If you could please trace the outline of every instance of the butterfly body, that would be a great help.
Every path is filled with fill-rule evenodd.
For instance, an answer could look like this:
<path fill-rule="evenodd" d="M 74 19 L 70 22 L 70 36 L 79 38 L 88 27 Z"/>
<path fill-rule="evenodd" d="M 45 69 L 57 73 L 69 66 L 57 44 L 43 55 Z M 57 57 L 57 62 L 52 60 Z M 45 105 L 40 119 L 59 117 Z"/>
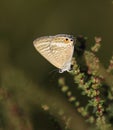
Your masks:
<path fill-rule="evenodd" d="M 71 61 L 73 54 L 74 48 L 74 44 L 73 46 L 74 41 L 73 37 L 70 35 L 62 34 L 58 34 L 60 35 L 50 36 L 46 36 L 38 38 L 36 40 L 35 39 L 33 43 L 37 51 L 44 57 L 52 64 L 58 68 L 59 68 L 61 73 L 65 71 L 69 71 L 71 66 Z"/>

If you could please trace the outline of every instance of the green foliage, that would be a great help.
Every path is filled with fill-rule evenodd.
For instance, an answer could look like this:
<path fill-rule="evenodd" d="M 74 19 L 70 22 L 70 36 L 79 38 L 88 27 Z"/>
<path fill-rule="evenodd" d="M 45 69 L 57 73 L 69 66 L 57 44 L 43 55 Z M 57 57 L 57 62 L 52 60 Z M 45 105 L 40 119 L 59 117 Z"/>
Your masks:
<path fill-rule="evenodd" d="M 61 91 L 67 95 L 68 101 L 72 103 L 76 108 L 77 111 L 83 116 L 86 121 L 94 125 L 95 127 L 95 129 L 101 130 L 105 130 L 112 129 L 112 123 L 110 122 L 113 117 L 111 113 L 113 108 L 112 109 L 113 104 L 112 100 L 113 94 L 112 88 L 113 88 L 112 82 L 113 78 L 112 74 L 113 67 L 112 62 L 113 64 L 113 59 L 110 60 L 110 65 L 109 63 L 108 69 L 104 69 L 101 65 L 99 60 L 95 54 L 99 49 L 101 45 L 101 38 L 99 38 L 95 37 L 95 44 L 92 48 L 91 46 L 91 51 L 85 51 L 83 55 L 83 57 L 85 60 L 85 64 L 87 67 L 87 69 L 83 71 L 82 72 L 83 68 L 80 67 L 79 62 L 77 64 L 77 62 L 76 58 L 73 58 L 73 67 L 69 74 L 73 76 L 73 79 L 76 87 L 80 90 L 81 96 L 82 98 L 78 97 L 76 97 L 76 94 L 73 94 L 73 90 L 71 90 L 71 87 L 66 84 L 66 80 L 68 80 L 69 79 L 61 78 L 59 80 L 59 84 L 61 87 Z M 109 82 L 110 83 L 107 82 L 110 76 L 111 76 L 112 78 L 111 83 Z M 85 98 L 86 98 L 85 104 L 83 104 L 83 98 Z M 109 76 L 107 78 L 108 73 L 111 75 Z M 106 85 L 108 87 L 105 87 L 105 83 Z M 81 41 L 80 38 L 79 41 Z M 110 92 L 110 97 L 109 95 Z M 106 91 L 106 95 L 105 93 Z"/>

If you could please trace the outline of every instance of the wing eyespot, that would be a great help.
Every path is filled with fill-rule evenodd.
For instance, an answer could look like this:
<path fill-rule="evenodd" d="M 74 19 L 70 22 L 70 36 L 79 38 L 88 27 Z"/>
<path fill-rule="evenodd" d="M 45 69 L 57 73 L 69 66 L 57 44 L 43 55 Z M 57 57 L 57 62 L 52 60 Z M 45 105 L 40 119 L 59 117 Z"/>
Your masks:
<path fill-rule="evenodd" d="M 64 40 L 64 44 L 65 42 L 66 44 L 70 42 L 68 38 L 65 38 Z"/>

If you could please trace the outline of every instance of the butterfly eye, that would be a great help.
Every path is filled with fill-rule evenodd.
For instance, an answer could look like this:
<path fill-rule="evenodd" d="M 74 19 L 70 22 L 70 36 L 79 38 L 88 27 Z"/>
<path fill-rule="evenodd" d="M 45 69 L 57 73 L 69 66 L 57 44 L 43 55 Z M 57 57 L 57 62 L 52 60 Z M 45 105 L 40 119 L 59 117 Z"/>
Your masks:
<path fill-rule="evenodd" d="M 73 39 L 69 40 L 72 41 L 73 41 Z"/>
<path fill-rule="evenodd" d="M 69 39 L 67 37 L 64 41 L 65 43 L 69 43 Z"/>

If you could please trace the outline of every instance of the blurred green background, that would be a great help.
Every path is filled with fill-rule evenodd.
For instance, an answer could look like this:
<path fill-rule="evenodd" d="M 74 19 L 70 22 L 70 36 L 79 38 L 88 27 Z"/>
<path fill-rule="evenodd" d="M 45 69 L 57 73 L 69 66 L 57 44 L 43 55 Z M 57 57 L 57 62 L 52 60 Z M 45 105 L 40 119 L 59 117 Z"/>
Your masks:
<path fill-rule="evenodd" d="M 31 102 L 35 100 L 37 103 L 37 99 L 35 89 L 29 94 L 30 90 L 34 87 L 29 88 L 28 82 L 26 86 L 26 79 L 22 78 L 23 74 L 34 83 L 39 84 L 39 90 L 41 86 L 47 86 L 47 84 L 51 84 L 53 90 L 54 92 L 55 87 L 54 87 L 59 75 L 65 75 L 66 73 L 62 74 L 58 74 L 58 72 L 56 77 L 53 73 L 50 73 L 56 69 L 56 68 L 43 58 L 35 49 L 32 43 L 35 38 L 46 35 L 66 34 L 70 34 L 75 36 L 79 35 L 83 35 L 88 37 L 88 46 L 94 44 L 94 36 L 102 36 L 102 46 L 98 54 L 102 62 L 107 66 L 109 60 L 113 54 L 113 0 L 0 0 L 0 75 L 0 82 L 2 79 L 2 86 L 8 86 L 10 89 L 10 85 L 15 90 L 14 94 L 22 103 L 21 95 L 21 91 L 24 96 L 25 100 L 24 104 L 26 102 L 28 97 Z M 43 112 L 39 111 L 37 116 L 33 116 L 34 120 L 38 120 L 39 127 L 42 127 L 42 130 L 44 129 L 43 123 L 48 121 L 48 117 L 47 119 L 43 118 Z M 10 70 L 8 71 L 9 66 L 16 68 L 18 70 Z M 19 90 L 19 97 L 15 94 Z M 14 71 L 13 78 L 10 77 Z M 50 124 L 48 127 L 50 130 L 49 126 L 52 126 L 54 124 Z M 42 121 L 42 126 L 39 125 Z M 34 119 L 38 117 L 40 119 Z M 34 93 L 34 98 L 33 100 L 33 95 Z M 37 108 L 35 108 L 37 112 Z M 16 71 L 19 70 L 20 72 Z"/>
<path fill-rule="evenodd" d="M 56 69 L 41 56 L 36 51 L 32 44 L 33 40 L 40 36 L 49 35 L 53 35 L 62 33 L 71 34 L 75 36 L 81 34 L 89 38 L 88 42 L 92 45 L 94 36 L 101 36 L 103 40 L 102 43 L 102 47 L 99 53 L 101 60 L 104 62 L 108 61 L 112 54 L 113 42 L 113 7 L 112 0 L 85 0 L 87 1 L 81 0 L 25 0 L 0 0 L 0 58 L 1 63 L 0 67 L 3 67 L 4 65 L 9 63 L 18 68 L 24 71 L 31 79 L 41 83 L 43 83 L 49 74 L 48 73 Z"/>

